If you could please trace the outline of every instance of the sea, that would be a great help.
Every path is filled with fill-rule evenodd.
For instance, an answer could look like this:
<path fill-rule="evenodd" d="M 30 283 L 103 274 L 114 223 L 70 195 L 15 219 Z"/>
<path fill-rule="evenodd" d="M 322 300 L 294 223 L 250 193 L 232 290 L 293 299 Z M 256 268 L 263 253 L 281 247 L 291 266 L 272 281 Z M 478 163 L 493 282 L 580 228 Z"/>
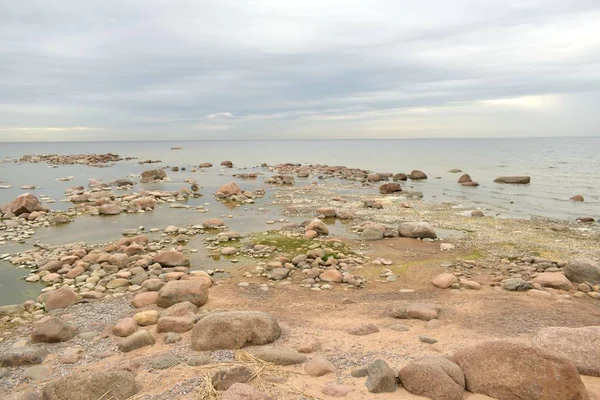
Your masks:
<path fill-rule="evenodd" d="M 600 137 L 572 137 L 564 138 L 344 140 L 239 140 L 215 141 L 79 142 L 0 143 L 0 186 L 11 185 L 9 189 L 0 189 L 0 205 L 9 202 L 24 192 L 48 196 L 58 201 L 49 205 L 52 210 L 65 210 L 73 204 L 62 201 L 66 187 L 87 186 L 90 178 L 108 181 L 140 174 L 144 170 L 169 166 L 186 167 L 187 171 L 167 172 L 174 182 L 144 186 L 149 189 L 178 190 L 187 176 L 197 180 L 205 196 L 190 202 L 192 206 L 206 204 L 210 212 L 190 218 L 189 210 L 160 209 L 141 215 L 124 215 L 114 218 L 82 217 L 64 227 L 40 229 L 31 242 L 24 244 L 9 243 L 0 247 L 0 253 L 14 253 L 31 248 L 35 239 L 52 246 L 80 241 L 99 243 L 117 239 L 121 230 L 139 226 L 163 228 L 167 225 L 198 223 L 205 219 L 236 212 L 217 202 L 210 196 L 220 185 L 234 179 L 231 174 L 249 170 L 266 171 L 258 167 L 263 163 L 272 164 L 285 163 L 340 165 L 377 172 L 408 173 L 415 168 L 424 171 L 430 179 L 403 183 L 403 187 L 423 192 L 423 201 L 431 203 L 450 202 L 465 209 L 479 208 L 498 218 L 545 218 L 572 221 L 581 216 L 600 218 Z M 137 159 L 117 163 L 109 168 L 96 168 L 83 165 L 67 165 L 51 168 L 45 164 L 28 164 L 5 162 L 25 155 L 109 153 Z M 0 305 L 16 303 L 36 296 L 40 287 L 21 281 L 27 272 L 0 260 Z M 281 218 L 268 195 L 259 205 L 263 211 L 252 213 L 237 213 L 228 225 L 242 233 L 254 231 L 258 222 L 264 230 L 264 220 Z M 527 185 L 511 185 L 494 183 L 494 178 L 506 175 L 530 175 L 531 183 Z M 450 169 L 461 169 L 479 183 L 480 187 L 463 187 L 456 182 L 460 174 L 450 173 Z M 188 173 L 189 168 L 209 161 L 216 166 L 206 173 L 195 175 Z M 235 165 L 230 171 L 218 168 L 222 160 L 231 160 Z M 248 189 L 261 186 L 261 182 L 245 181 L 243 187 Z M 138 161 L 147 159 L 163 161 L 158 164 L 139 165 Z M 573 202 L 568 199 L 577 194 L 584 196 L 585 202 Z M 36 185 L 35 190 L 21 190 L 23 185 Z"/>

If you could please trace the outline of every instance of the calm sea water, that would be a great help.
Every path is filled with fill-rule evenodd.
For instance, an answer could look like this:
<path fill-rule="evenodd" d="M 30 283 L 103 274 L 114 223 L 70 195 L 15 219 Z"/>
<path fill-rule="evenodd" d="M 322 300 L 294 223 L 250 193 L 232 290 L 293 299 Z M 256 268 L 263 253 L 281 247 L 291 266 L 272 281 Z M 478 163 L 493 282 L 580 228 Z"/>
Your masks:
<path fill-rule="evenodd" d="M 426 202 L 457 201 L 467 206 L 484 207 L 507 216 L 523 217 L 536 216 L 572 220 L 583 215 L 600 216 L 600 137 L 582 138 L 470 139 L 373 140 L 299 141 L 208 141 L 31 143 L 0 143 L 0 158 L 19 157 L 25 154 L 63 154 L 112 152 L 141 159 L 160 159 L 168 165 L 196 165 L 202 162 L 212 162 L 217 165 L 222 160 L 232 160 L 236 167 L 253 167 L 265 161 L 270 164 L 288 162 L 310 164 L 344 165 L 380 172 L 409 172 L 413 169 L 421 169 L 430 176 L 428 181 L 407 183 L 424 192 Z M 0 180 L 8 181 L 15 189 L 0 190 L 0 203 L 9 201 L 21 192 L 18 187 L 27 184 L 44 185 L 44 193 L 53 192 L 52 187 L 63 189 L 76 184 L 86 184 L 89 177 L 112 179 L 149 168 L 132 162 L 105 169 L 94 169 L 84 166 L 69 166 L 53 169 L 40 165 L 24 165 L 0 164 Z M 493 179 L 501 175 L 531 175 L 531 185 L 505 185 L 493 183 Z M 479 188 L 465 188 L 456 183 L 457 175 L 446 172 L 453 168 L 460 168 L 481 184 Z M 586 200 L 582 203 L 569 202 L 569 197 L 580 193 Z M 75 176 L 73 182 L 56 182 L 56 177 Z M 170 147 L 183 147 L 173 152 Z"/>
<path fill-rule="evenodd" d="M 41 188 L 30 191 L 37 195 L 47 195 L 57 200 L 64 198 L 64 188 L 80 185 L 86 186 L 90 178 L 108 181 L 167 165 L 188 166 L 211 161 L 216 167 L 222 160 L 232 160 L 236 166 L 230 170 L 210 169 L 200 174 L 167 172 L 172 183 L 144 185 L 145 189 L 178 190 L 187 176 L 197 179 L 205 196 L 188 202 L 192 207 L 210 201 L 209 213 L 201 214 L 188 210 L 173 210 L 163 206 L 150 213 L 130 215 L 109 218 L 83 217 L 65 226 L 39 230 L 33 239 L 48 244 L 63 244 L 81 241 L 100 243 L 118 238 L 122 230 L 143 225 L 147 228 L 201 223 L 204 219 L 234 215 L 227 223 L 232 229 L 245 233 L 268 228 L 266 220 L 280 218 L 269 194 L 246 212 L 229 209 L 209 196 L 241 168 L 254 168 L 264 162 L 271 164 L 288 162 L 307 164 L 345 165 L 380 172 L 410 172 L 413 168 L 426 171 L 430 179 L 418 182 L 407 182 L 402 185 L 424 192 L 424 201 L 435 203 L 452 201 L 469 208 L 480 207 L 486 209 L 488 214 L 515 218 L 546 217 L 573 221 L 582 215 L 600 216 L 600 138 L 546 138 L 542 139 L 470 139 L 293 141 L 207 141 L 36 143 L 0 143 L 0 159 L 21 157 L 26 154 L 71 154 L 111 152 L 140 159 L 160 159 L 162 164 L 138 165 L 136 161 L 121 162 L 110 168 L 96 168 L 80 165 L 72 165 L 50 168 L 44 164 L 26 164 L 0 163 L 0 179 L 14 187 L 0 190 L 0 204 L 7 203 L 25 191 L 19 188 L 24 185 L 35 185 Z M 27 275 L 27 271 L 17 269 L 6 262 L 0 262 L 0 305 L 20 302 L 36 296 L 40 287 L 17 279 Z M 505 185 L 492 183 L 500 175 L 531 175 L 531 185 Z M 460 168 L 481 184 L 478 188 L 462 187 L 456 181 L 460 174 L 447 173 L 451 168 Z M 214 263 L 207 264 L 201 237 L 189 245 L 199 250 L 193 265 L 216 267 Z M 24 245 L 8 244 L 0 247 L 0 253 L 15 253 L 31 248 L 33 241 Z M 55 210 L 68 209 L 72 204 L 57 201 L 49 206 Z M 250 190 L 261 185 L 261 180 L 243 182 L 242 187 Z M 586 202 L 576 203 L 568 200 L 575 194 L 583 195 Z M 329 228 L 342 233 L 346 228 L 339 223 Z M 63 182 L 56 179 L 73 176 L 71 181 Z M 375 189 L 364 189 L 372 194 Z M 225 260 L 221 266 L 230 266 Z M 170 150 L 180 146 L 182 150 Z"/>

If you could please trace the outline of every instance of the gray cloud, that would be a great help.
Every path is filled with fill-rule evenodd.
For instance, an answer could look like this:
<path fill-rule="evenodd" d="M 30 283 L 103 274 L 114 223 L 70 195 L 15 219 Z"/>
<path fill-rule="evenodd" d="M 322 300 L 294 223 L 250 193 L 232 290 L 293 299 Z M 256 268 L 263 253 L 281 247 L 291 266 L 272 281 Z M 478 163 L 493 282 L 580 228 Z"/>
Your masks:
<path fill-rule="evenodd" d="M 597 135 L 600 118 L 594 107 L 600 97 L 600 4 L 595 0 L 509 0 L 500 2 L 488 0 L 363 1 L 199 1 L 90 1 L 60 0 L 45 2 L 0 0 L 0 140 L 70 140 L 235 138 L 493 136 Z"/>

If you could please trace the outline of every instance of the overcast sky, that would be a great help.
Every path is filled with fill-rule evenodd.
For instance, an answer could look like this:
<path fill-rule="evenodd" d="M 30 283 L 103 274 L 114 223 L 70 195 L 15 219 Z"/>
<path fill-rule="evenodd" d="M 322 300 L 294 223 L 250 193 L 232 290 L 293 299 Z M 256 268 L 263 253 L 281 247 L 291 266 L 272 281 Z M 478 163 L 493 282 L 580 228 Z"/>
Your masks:
<path fill-rule="evenodd" d="M 253 1 L 231 0 L 138 0 L 54 0 L 50 1 L 0 0 L 0 141 L 219 139 L 463 137 L 514 136 L 596 136 L 600 134 L 600 0 L 267 0 Z"/>

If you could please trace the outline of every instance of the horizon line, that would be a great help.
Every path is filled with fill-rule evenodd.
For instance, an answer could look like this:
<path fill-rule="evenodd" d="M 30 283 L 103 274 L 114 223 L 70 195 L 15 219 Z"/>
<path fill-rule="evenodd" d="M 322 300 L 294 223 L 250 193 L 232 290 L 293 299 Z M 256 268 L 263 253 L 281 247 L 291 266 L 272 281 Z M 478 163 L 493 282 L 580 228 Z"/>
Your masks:
<path fill-rule="evenodd" d="M 586 135 L 582 136 L 530 136 L 508 137 L 495 136 L 483 137 L 451 137 L 399 138 L 301 138 L 279 139 L 179 139 L 157 140 L 70 140 L 48 141 L 0 141 L 0 143 L 22 144 L 27 143 L 122 143 L 145 142 L 167 143 L 168 142 L 216 142 L 239 141 L 253 142 L 290 141 L 362 141 L 369 140 L 373 141 L 400 140 L 438 140 L 442 139 L 449 140 L 480 140 L 501 139 L 508 140 L 531 139 L 554 139 L 569 138 L 573 139 L 584 138 L 600 138 L 600 135 Z"/>

